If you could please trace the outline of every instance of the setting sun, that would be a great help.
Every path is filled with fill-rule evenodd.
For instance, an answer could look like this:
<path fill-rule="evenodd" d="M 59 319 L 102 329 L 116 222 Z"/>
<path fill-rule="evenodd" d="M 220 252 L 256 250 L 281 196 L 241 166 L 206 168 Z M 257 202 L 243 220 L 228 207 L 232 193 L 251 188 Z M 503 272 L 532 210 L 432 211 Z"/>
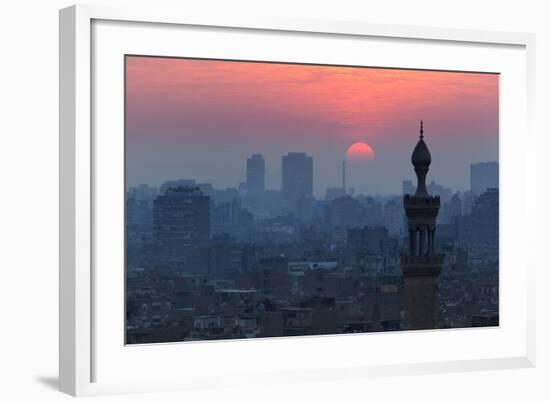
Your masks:
<path fill-rule="evenodd" d="M 366 143 L 362 142 L 356 142 L 347 149 L 346 154 L 347 158 L 354 160 L 369 160 L 374 158 L 374 151 L 371 146 Z"/>

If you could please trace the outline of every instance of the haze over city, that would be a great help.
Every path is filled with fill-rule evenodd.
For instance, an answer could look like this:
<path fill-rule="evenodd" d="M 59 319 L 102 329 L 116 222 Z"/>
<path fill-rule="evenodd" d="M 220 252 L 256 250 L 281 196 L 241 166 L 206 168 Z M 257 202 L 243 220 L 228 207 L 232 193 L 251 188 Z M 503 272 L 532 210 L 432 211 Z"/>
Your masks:
<path fill-rule="evenodd" d="M 401 181 L 414 178 L 410 166 L 410 147 L 417 136 L 419 117 L 426 121 L 426 133 L 433 155 L 431 179 L 457 190 L 467 190 L 469 186 L 469 165 L 476 162 L 498 160 L 498 75 L 407 70 L 340 67 L 127 56 L 126 61 L 126 104 L 127 186 L 145 184 L 159 186 L 168 179 L 190 178 L 209 183 L 218 188 L 237 187 L 246 180 L 245 161 L 250 154 L 261 153 L 265 159 L 266 189 L 281 189 L 281 157 L 289 152 L 305 152 L 314 159 L 314 197 L 322 198 L 327 188 L 341 186 L 341 167 L 348 148 L 356 142 L 366 142 L 374 151 L 374 157 L 359 165 L 350 163 L 348 167 L 348 186 L 354 188 L 358 194 L 385 195 L 401 193 Z"/>
<path fill-rule="evenodd" d="M 475 327 L 499 325 L 499 240 L 498 75 L 148 57 L 126 58 L 126 197 L 125 201 L 126 343 L 145 343 Z"/>

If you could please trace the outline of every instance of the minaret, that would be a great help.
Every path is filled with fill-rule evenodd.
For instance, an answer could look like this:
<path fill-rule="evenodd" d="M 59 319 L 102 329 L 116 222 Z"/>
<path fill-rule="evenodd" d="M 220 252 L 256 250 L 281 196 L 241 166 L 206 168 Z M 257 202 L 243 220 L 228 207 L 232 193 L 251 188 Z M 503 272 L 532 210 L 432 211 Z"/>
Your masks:
<path fill-rule="evenodd" d="M 405 316 L 404 329 L 432 329 L 437 328 L 438 302 L 438 279 L 443 263 L 444 255 L 435 253 L 435 243 L 436 221 L 440 205 L 440 198 L 429 194 L 426 187 L 426 178 L 431 162 L 431 156 L 424 139 L 423 124 L 421 120 L 420 131 L 420 138 L 414 149 L 411 159 L 418 181 L 416 192 L 414 196 L 407 194 L 403 197 L 404 206 L 408 222 L 409 245 L 407 253 L 401 255 L 401 266 L 404 283 L 404 300 Z"/>

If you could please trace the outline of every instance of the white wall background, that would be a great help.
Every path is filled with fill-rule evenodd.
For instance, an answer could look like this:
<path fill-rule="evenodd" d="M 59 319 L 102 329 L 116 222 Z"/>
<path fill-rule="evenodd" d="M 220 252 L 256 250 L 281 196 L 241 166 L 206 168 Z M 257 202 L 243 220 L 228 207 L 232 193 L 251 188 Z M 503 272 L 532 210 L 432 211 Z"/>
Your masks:
<path fill-rule="evenodd" d="M 54 400 L 68 397 L 57 392 L 58 259 L 58 9 L 74 3 L 60 0 L 14 0 L 0 2 L 0 189 L 0 399 Z M 173 399 L 232 399 L 293 400 L 303 398 L 319 400 L 362 399 L 438 399 L 451 400 L 511 399 L 550 400 L 550 355 L 549 344 L 550 269 L 542 251 L 550 237 L 544 227 L 550 227 L 547 209 L 549 157 L 545 154 L 550 145 L 547 115 L 550 104 L 550 13 L 545 8 L 545 1 L 464 0 L 456 1 L 428 0 L 359 1 L 348 0 L 328 1 L 314 0 L 240 1 L 155 1 L 149 2 L 159 7 L 177 4 L 191 12 L 209 10 L 213 13 L 287 16 L 346 20 L 358 19 L 370 22 L 529 32 L 537 33 L 537 113 L 539 184 L 538 198 L 540 221 L 538 233 L 525 233 L 538 242 L 540 259 L 537 275 L 537 307 L 538 367 L 531 369 L 391 378 L 368 379 L 361 382 L 328 382 L 280 388 L 267 388 L 258 395 L 258 389 L 215 391 L 204 394 L 173 393 L 121 396 L 120 399 L 142 400 Z M 95 3 L 130 4 L 137 0 L 96 0 Z"/>

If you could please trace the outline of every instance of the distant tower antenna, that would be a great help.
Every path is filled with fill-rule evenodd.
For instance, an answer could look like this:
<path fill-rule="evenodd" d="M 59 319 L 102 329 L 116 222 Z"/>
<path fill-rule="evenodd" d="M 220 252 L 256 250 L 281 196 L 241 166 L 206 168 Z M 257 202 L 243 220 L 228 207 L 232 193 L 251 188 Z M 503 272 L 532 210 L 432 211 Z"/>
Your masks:
<path fill-rule="evenodd" d="M 347 194 L 346 179 L 346 163 L 345 158 L 342 164 L 342 187 L 343 189 L 345 194 Z"/>

